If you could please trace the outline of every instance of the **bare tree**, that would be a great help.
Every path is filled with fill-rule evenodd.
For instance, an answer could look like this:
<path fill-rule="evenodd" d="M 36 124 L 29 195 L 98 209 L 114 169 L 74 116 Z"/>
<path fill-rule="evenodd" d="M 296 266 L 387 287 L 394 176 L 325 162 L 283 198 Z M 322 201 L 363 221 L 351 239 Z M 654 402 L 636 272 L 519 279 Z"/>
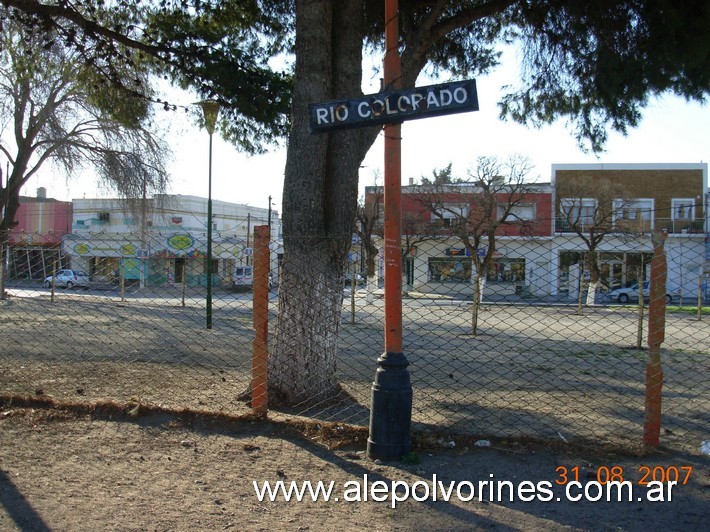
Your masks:
<path fill-rule="evenodd" d="M 47 41 L 47 36 L 41 29 L 31 30 L 8 19 L 0 40 L 0 118 L 1 130 L 0 150 L 8 159 L 11 169 L 2 192 L 7 202 L 0 229 L 8 230 L 13 226 L 21 189 L 46 163 L 52 163 L 68 176 L 85 164 L 95 169 L 100 180 L 122 196 L 140 198 L 148 191 L 163 192 L 167 182 L 167 173 L 163 163 L 168 153 L 167 145 L 145 126 L 151 117 L 150 108 L 144 99 L 126 97 L 125 93 L 100 82 L 95 72 L 80 61 L 76 53 L 57 42 Z M 141 76 L 142 72 L 131 72 L 135 76 Z"/>
<path fill-rule="evenodd" d="M 139 197 L 147 190 L 159 192 L 165 189 L 168 177 L 163 162 L 168 152 L 166 145 L 145 126 L 152 114 L 146 99 L 128 96 L 125 92 L 101 81 L 102 76 L 80 59 L 76 51 L 66 47 L 43 28 L 30 28 L 9 17 L 3 24 L 3 32 L 0 38 L 0 151 L 7 159 L 10 169 L 4 183 L 0 179 L 0 196 L 3 206 L 0 222 L 0 262 L 5 263 L 7 234 L 15 226 L 21 188 L 42 168 L 52 164 L 69 178 L 80 166 L 92 166 L 100 181 L 124 197 Z M 125 74 L 137 79 L 145 77 L 144 72 L 126 70 Z M 2 268 L 0 264 L 0 298 L 4 294 Z"/>
<path fill-rule="evenodd" d="M 367 291 L 366 301 L 371 304 L 374 299 L 374 292 L 377 282 L 377 275 L 376 262 L 379 251 L 375 241 L 378 231 L 382 224 L 381 217 L 383 212 L 382 205 L 383 192 L 381 187 L 375 186 L 366 188 L 366 195 L 358 201 L 355 232 L 360 239 L 365 256 L 366 289 Z"/>
<path fill-rule="evenodd" d="M 577 235 L 583 242 L 586 248 L 583 265 L 590 278 L 586 301 L 586 305 L 593 305 L 600 283 L 600 266 L 598 258 L 598 249 L 603 240 L 610 234 L 622 236 L 642 233 L 647 230 L 644 226 L 648 213 L 636 212 L 629 216 L 631 210 L 635 210 L 634 204 L 621 184 L 605 179 L 596 178 L 593 180 L 581 175 L 569 177 L 557 183 L 557 193 L 558 231 L 568 231 Z M 582 291 L 580 285 L 580 296 L 578 313 L 582 313 Z"/>
<path fill-rule="evenodd" d="M 479 157 L 475 169 L 468 172 L 469 181 L 454 180 L 449 176 L 435 173 L 434 180 L 424 179 L 416 198 L 437 220 L 440 234 L 459 239 L 469 254 L 473 265 L 473 299 L 471 325 L 471 334 L 476 335 L 481 298 L 482 284 L 493 264 L 496 251 L 496 238 L 502 225 L 517 224 L 520 234 L 525 234 L 531 221 L 521 216 L 519 208 L 525 204 L 532 184 L 528 182 L 532 168 L 530 161 L 521 155 L 513 155 L 503 162 L 494 157 Z"/>

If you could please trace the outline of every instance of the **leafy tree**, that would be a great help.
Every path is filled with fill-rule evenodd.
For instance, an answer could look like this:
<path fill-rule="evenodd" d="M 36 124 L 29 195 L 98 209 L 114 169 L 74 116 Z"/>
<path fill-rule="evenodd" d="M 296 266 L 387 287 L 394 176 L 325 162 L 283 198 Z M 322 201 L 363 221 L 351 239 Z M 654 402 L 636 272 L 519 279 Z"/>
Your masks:
<path fill-rule="evenodd" d="M 493 264 L 496 251 L 496 238 L 501 227 L 511 223 L 522 225 L 521 233 L 529 232 L 530 220 L 520 220 L 515 209 L 528 201 L 528 195 L 533 185 L 528 182 L 532 167 L 528 159 L 515 154 L 504 163 L 493 157 L 479 157 L 475 169 L 469 173 L 470 180 L 465 181 L 445 179 L 424 180 L 416 195 L 417 201 L 439 221 L 440 234 L 458 238 L 470 255 L 473 267 L 473 285 L 474 291 L 471 322 L 471 334 L 476 335 L 481 298 L 481 287 Z"/>
<path fill-rule="evenodd" d="M 566 117 L 571 121 L 578 139 L 596 150 L 602 148 L 608 126 L 623 131 L 637 124 L 648 97 L 668 90 L 701 101 L 710 87 L 709 7 L 705 1 L 672 2 L 668 0 L 624 1 L 549 0 L 533 1 L 503 0 L 404 0 L 399 3 L 401 70 L 401 86 L 412 87 L 426 66 L 436 74 L 466 77 L 486 72 L 498 63 L 497 43 L 516 42 L 525 53 L 522 84 L 501 101 L 501 116 L 534 126 Z M 280 290 L 280 325 L 270 367 L 271 384 L 287 402 L 317 401 L 337 393 L 336 356 L 341 294 L 337 287 L 347 252 L 357 201 L 358 167 L 379 132 L 376 128 L 340 131 L 318 136 L 308 133 L 308 103 L 358 96 L 361 92 L 363 50 L 370 46 L 381 50 L 384 19 L 381 0 L 295 0 L 295 80 L 284 190 L 284 273 Z M 306 263 L 315 282 L 306 286 L 302 281 L 302 265 Z M 328 245 L 311 246 L 313 239 L 324 241 Z"/>
<path fill-rule="evenodd" d="M 123 0 L 118 4 L 98 0 L 78 3 L 29 0 L 0 0 L 8 20 L 45 32 L 52 39 L 75 51 L 87 66 L 93 66 L 98 77 L 123 93 L 131 93 L 160 104 L 167 110 L 177 110 L 175 105 L 154 97 L 145 78 L 125 74 L 149 62 L 157 74 L 181 87 L 193 89 L 202 98 L 217 99 L 221 105 L 221 130 L 224 137 L 250 153 L 262 152 L 265 145 L 283 137 L 287 133 L 292 79 L 287 73 L 272 70 L 268 64 L 270 58 L 290 48 L 292 40 L 287 34 L 292 28 L 290 9 L 279 2 L 248 0 L 202 0 L 196 3 L 184 1 L 146 2 L 142 0 Z M 194 110 L 196 119 L 200 119 L 200 111 Z"/>
<path fill-rule="evenodd" d="M 422 177 L 422 185 L 432 185 L 437 186 L 441 185 L 462 183 L 464 181 L 452 176 L 452 163 L 449 163 L 444 169 L 434 169 L 432 172 L 432 179 Z"/>

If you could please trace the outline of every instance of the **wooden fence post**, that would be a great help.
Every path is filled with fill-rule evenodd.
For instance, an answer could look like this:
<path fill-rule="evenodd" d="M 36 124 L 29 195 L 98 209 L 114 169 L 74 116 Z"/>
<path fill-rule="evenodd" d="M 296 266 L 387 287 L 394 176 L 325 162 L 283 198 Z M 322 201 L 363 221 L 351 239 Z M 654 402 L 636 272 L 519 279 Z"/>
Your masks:
<path fill-rule="evenodd" d="M 648 343 L 649 348 L 646 372 L 646 391 L 643 441 L 645 446 L 658 446 L 661 425 L 663 373 L 661 362 L 661 345 L 664 341 L 665 325 L 667 265 L 664 249 L 664 244 L 668 233 L 660 231 L 653 231 L 652 238 L 654 253 L 651 263 L 649 302 Z"/>
<path fill-rule="evenodd" d="M 268 409 L 268 308 L 269 288 L 268 284 L 269 268 L 269 246 L 270 234 L 268 225 L 254 227 L 253 264 L 253 325 L 255 332 L 253 343 L 252 372 L 251 394 L 252 398 L 251 405 L 254 413 L 266 416 Z"/>

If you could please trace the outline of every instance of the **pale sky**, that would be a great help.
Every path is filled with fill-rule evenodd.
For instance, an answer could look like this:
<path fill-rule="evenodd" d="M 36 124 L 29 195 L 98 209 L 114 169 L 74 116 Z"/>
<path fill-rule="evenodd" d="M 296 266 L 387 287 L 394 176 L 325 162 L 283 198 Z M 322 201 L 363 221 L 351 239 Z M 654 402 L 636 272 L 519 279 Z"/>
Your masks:
<path fill-rule="evenodd" d="M 495 156 L 503 158 L 513 153 L 523 154 L 534 163 L 536 181 L 549 181 L 552 164 L 593 163 L 697 163 L 710 161 L 710 106 L 687 102 L 672 95 L 653 100 L 644 112 L 642 123 L 625 137 L 610 132 L 606 153 L 599 156 L 582 152 L 563 122 L 537 130 L 499 120 L 497 103 L 502 93 L 501 86 L 516 83 L 515 68 L 501 68 L 491 75 L 476 79 L 480 111 L 405 122 L 402 129 L 402 183 L 407 184 L 411 176 L 416 181 L 453 162 L 453 175 L 463 177 L 479 156 Z M 240 153 L 215 133 L 213 151 L 212 198 L 268 208 L 268 197 L 273 196 L 274 208 L 280 212 L 286 151 L 283 147 L 265 155 L 250 157 Z M 172 178 L 171 193 L 208 197 L 208 134 L 191 124 L 179 112 L 172 115 L 170 142 L 176 156 L 170 167 Z M 106 193 L 98 190 L 90 174 L 66 183 L 62 177 L 57 178 L 49 168 L 44 169 L 25 186 L 22 194 L 33 196 L 40 185 L 46 187 L 48 196 L 63 200 L 84 197 L 106 197 Z M 373 184 L 375 171 L 382 175 L 384 157 L 382 134 L 365 159 L 360 174 L 360 188 Z M 375 93 L 379 78 L 373 77 L 363 89 L 367 93 Z M 188 104 L 196 99 L 185 93 L 179 103 Z M 445 82 L 424 79 L 418 85 Z"/>

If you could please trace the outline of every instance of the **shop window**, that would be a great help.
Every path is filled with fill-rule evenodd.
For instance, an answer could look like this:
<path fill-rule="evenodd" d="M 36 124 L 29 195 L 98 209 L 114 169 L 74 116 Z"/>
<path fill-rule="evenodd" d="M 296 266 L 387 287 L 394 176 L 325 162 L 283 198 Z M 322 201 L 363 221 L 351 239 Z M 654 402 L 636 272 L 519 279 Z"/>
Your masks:
<path fill-rule="evenodd" d="M 462 256 L 461 258 L 429 258 L 429 269 L 428 276 L 430 282 L 453 283 L 470 283 L 472 269 L 471 260 Z"/>

